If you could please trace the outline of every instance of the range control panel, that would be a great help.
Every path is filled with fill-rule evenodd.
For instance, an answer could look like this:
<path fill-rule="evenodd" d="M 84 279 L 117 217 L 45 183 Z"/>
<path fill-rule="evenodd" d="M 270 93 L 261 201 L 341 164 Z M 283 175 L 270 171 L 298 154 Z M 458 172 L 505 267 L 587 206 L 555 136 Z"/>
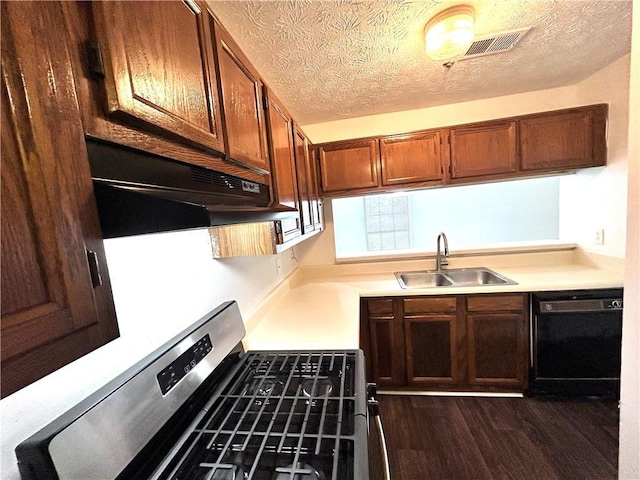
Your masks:
<path fill-rule="evenodd" d="M 213 350 L 213 346 L 211 342 L 209 334 L 207 334 L 160 372 L 157 376 L 157 381 L 164 396 L 201 361 L 207 354 Z"/>

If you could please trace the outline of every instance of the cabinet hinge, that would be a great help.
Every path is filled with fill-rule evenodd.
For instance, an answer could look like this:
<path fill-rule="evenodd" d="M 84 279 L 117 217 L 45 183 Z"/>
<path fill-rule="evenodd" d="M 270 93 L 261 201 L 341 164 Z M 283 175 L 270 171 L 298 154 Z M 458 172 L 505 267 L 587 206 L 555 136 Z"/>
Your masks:
<path fill-rule="evenodd" d="M 103 79 L 105 75 L 104 65 L 100 45 L 97 41 L 90 40 L 85 41 L 85 51 L 88 70 L 92 78 L 97 79 Z"/>
<path fill-rule="evenodd" d="M 263 108 L 265 111 L 268 110 L 268 101 L 267 96 L 263 94 L 262 97 Z"/>
<path fill-rule="evenodd" d="M 277 235 L 281 235 L 282 233 L 282 228 L 281 221 L 274 221 L 275 231 Z"/>

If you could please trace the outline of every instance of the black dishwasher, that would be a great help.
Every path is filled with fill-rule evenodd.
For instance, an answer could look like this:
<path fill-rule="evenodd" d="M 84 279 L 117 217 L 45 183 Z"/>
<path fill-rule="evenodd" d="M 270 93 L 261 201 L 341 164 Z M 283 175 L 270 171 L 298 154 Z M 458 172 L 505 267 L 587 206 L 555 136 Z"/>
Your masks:
<path fill-rule="evenodd" d="M 606 289 L 536 293 L 532 295 L 532 351 L 529 394 L 574 397 L 593 397 L 619 398 L 621 351 L 623 289 Z"/>

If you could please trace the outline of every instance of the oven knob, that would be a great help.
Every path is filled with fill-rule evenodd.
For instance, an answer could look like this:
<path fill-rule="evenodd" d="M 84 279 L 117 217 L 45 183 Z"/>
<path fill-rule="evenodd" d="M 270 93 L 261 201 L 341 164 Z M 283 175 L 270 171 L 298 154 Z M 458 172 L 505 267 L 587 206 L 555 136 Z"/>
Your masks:
<path fill-rule="evenodd" d="M 613 300 L 611 303 L 611 308 L 619 309 L 622 308 L 622 301 L 620 300 Z"/>

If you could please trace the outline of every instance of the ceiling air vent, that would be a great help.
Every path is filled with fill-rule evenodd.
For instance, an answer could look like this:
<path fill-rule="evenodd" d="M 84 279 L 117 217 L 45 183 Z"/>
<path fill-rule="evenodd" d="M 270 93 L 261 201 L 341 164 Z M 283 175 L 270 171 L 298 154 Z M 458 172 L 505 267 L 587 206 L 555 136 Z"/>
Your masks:
<path fill-rule="evenodd" d="M 475 39 L 464 55 L 462 55 L 457 61 L 503 52 L 512 48 L 531 28 L 532 27 L 509 31 L 482 37 Z"/>

